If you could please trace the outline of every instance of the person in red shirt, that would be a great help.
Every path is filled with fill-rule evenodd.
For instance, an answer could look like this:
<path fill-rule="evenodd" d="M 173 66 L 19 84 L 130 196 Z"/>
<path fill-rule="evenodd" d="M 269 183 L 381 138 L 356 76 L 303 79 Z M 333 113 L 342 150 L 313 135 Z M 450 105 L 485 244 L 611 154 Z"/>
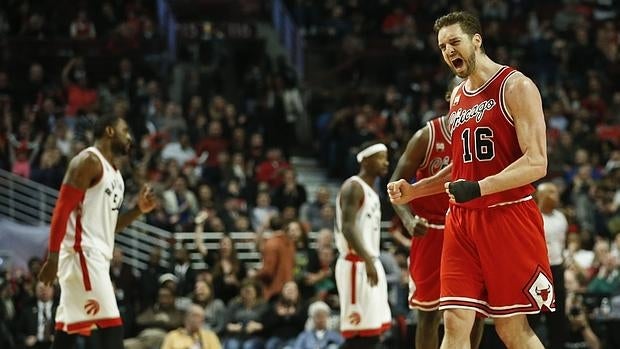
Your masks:
<path fill-rule="evenodd" d="M 540 94 L 535 84 L 519 71 L 492 61 L 484 52 L 481 26 L 478 18 L 466 12 L 453 12 L 438 18 L 434 25 L 443 59 L 455 74 L 465 80 L 452 92 L 449 116 L 449 129 L 452 139 L 452 163 L 433 176 L 411 185 L 404 179 L 389 183 L 387 187 L 390 200 L 396 204 L 403 204 L 417 198 L 447 191 L 450 198 L 450 206 L 446 221 L 440 276 L 441 287 L 439 309 L 444 311 L 445 334 L 441 348 L 470 348 L 469 336 L 476 314 L 493 317 L 497 334 L 508 348 L 543 348 L 542 343 L 528 324 L 526 315 L 555 309 L 555 297 L 544 234 L 542 217 L 531 195 L 535 191 L 531 183 L 546 175 L 547 165 L 545 123 Z"/>
<path fill-rule="evenodd" d="M 283 224 L 282 219 L 278 216 L 273 216 L 270 221 L 271 228 L 274 233 L 264 243 L 262 247 L 262 268 L 256 272 L 256 277 L 263 282 L 263 290 L 262 295 L 265 300 L 269 300 L 280 293 L 285 283 L 289 281 L 293 280 L 293 273 L 296 249 L 294 240 L 283 229 Z"/>
<path fill-rule="evenodd" d="M 272 189 L 280 186 L 283 182 L 283 177 L 282 175 L 284 170 L 290 168 L 289 164 L 283 157 L 281 148 L 270 148 L 267 152 L 266 159 L 257 165 L 256 172 L 256 182 L 267 182 Z"/>
<path fill-rule="evenodd" d="M 82 58 L 77 57 L 70 60 L 63 69 L 62 76 L 63 85 L 66 90 L 67 105 L 66 114 L 69 116 L 76 116 L 78 110 L 88 111 L 93 110 L 96 108 L 98 101 L 98 95 L 96 90 L 89 87 L 86 72 Z M 75 81 L 75 83 L 69 76 L 72 71 Z"/>

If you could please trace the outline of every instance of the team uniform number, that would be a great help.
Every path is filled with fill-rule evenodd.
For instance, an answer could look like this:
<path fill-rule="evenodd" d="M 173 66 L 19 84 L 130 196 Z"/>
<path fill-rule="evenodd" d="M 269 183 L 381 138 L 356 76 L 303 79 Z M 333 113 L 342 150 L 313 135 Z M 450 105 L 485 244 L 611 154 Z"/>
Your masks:
<path fill-rule="evenodd" d="M 493 130 L 488 127 L 478 127 L 473 131 L 469 128 L 464 129 L 461 135 L 463 143 L 463 161 L 466 163 L 472 162 L 474 155 L 478 161 L 488 161 L 494 158 L 494 151 Z M 472 149 L 474 150 L 472 155 Z"/>

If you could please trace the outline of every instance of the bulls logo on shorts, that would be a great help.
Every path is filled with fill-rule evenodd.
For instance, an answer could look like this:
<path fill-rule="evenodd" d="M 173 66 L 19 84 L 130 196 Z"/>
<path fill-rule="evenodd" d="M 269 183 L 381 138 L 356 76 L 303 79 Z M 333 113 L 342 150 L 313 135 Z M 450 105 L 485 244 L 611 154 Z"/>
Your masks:
<path fill-rule="evenodd" d="M 87 314 L 92 316 L 96 315 L 99 311 L 100 310 L 100 306 L 98 302 L 97 301 L 93 299 L 89 299 L 84 306 L 84 308 Z"/>
<path fill-rule="evenodd" d="M 353 325 L 359 325 L 361 321 L 361 316 L 358 312 L 354 312 L 350 314 L 348 318 L 350 323 Z"/>
<path fill-rule="evenodd" d="M 528 285 L 526 289 L 528 296 L 532 302 L 532 304 L 536 304 L 541 310 L 544 306 L 551 309 L 555 301 L 554 296 L 554 289 L 549 277 L 548 278 L 539 266 L 536 272 Z"/>

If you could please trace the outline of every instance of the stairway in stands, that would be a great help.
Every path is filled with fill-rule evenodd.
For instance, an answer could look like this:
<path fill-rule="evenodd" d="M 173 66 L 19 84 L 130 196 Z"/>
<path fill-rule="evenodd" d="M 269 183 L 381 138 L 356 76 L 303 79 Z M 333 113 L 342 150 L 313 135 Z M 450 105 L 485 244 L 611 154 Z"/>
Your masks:
<path fill-rule="evenodd" d="M 336 196 L 341 184 L 341 181 L 328 178 L 326 170 L 320 166 L 317 159 L 309 157 L 293 156 L 290 160 L 291 164 L 296 171 L 298 182 L 305 186 L 307 193 L 308 201 L 310 202 L 314 201 L 317 189 L 322 185 L 327 186 L 332 196 L 332 200 L 335 200 Z"/>

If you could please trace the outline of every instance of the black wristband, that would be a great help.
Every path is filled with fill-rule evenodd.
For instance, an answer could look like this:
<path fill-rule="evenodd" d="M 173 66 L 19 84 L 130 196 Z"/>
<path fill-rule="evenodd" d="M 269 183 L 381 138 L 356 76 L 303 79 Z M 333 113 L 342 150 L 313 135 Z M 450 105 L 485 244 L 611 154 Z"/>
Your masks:
<path fill-rule="evenodd" d="M 456 203 L 463 203 L 479 197 L 481 196 L 480 186 L 477 181 L 457 181 L 449 183 L 449 192 L 454 196 Z"/>

